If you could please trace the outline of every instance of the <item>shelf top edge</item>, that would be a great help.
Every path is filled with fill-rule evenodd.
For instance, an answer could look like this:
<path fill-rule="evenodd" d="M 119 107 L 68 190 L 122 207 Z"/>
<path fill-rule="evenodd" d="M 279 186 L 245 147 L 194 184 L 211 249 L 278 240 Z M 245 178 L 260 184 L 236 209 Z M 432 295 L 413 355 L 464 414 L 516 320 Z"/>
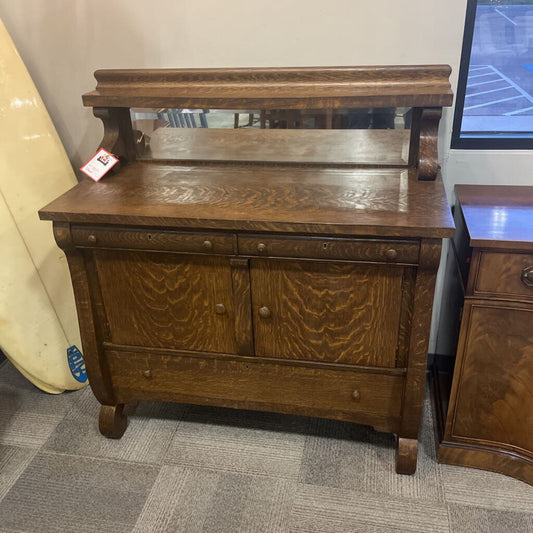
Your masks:
<path fill-rule="evenodd" d="M 393 105 L 399 98 L 402 105 L 408 105 L 411 99 L 413 106 L 451 106 L 453 95 L 449 80 L 451 69 L 448 65 L 424 65 L 414 66 L 400 65 L 394 66 L 319 67 L 171 69 L 105 69 L 94 72 L 97 83 L 96 89 L 82 96 L 85 106 L 118 106 L 139 105 L 144 100 L 149 101 L 175 99 L 185 101 L 190 105 L 208 102 L 222 106 L 224 100 L 230 100 L 233 107 L 241 98 L 247 105 L 254 104 L 259 107 L 278 102 L 282 105 L 302 106 L 308 103 L 316 105 L 320 99 L 330 99 L 323 106 L 336 107 L 359 103 L 360 99 L 369 98 L 371 102 L 385 107 L 388 98 Z"/>

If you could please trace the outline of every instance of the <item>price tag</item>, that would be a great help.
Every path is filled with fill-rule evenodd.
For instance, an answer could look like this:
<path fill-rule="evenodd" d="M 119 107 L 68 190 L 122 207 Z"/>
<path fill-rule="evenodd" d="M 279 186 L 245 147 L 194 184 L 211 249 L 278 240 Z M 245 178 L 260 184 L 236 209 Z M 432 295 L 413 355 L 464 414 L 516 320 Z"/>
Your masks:
<path fill-rule="evenodd" d="M 106 150 L 102 148 L 95 153 L 80 169 L 85 174 L 96 182 L 100 180 L 112 167 L 120 160 Z"/>

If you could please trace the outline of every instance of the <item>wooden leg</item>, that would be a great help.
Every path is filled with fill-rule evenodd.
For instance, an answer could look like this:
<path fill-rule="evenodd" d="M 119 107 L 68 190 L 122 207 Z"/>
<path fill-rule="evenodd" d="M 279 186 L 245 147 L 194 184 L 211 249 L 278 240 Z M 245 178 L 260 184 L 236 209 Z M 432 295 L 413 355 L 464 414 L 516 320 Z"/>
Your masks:
<path fill-rule="evenodd" d="M 124 413 L 124 404 L 118 404 L 113 406 L 102 405 L 100 409 L 99 420 L 99 429 L 101 434 L 109 438 L 120 439 L 127 427 L 127 417 Z"/>
<path fill-rule="evenodd" d="M 397 445 L 396 466 L 396 472 L 399 474 L 404 474 L 411 475 L 415 473 L 417 465 L 418 441 L 419 440 L 406 438 L 398 437 Z"/>

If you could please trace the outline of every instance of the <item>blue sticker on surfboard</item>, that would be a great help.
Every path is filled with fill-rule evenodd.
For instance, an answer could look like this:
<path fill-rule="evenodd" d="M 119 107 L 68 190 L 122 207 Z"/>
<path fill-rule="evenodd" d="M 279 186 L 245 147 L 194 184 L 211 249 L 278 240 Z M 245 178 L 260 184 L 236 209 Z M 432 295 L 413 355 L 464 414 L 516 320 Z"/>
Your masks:
<path fill-rule="evenodd" d="M 70 370 L 73 376 L 79 383 L 84 383 L 88 380 L 87 376 L 84 359 L 82 354 L 77 347 L 74 345 L 67 349 L 67 357 Z"/>

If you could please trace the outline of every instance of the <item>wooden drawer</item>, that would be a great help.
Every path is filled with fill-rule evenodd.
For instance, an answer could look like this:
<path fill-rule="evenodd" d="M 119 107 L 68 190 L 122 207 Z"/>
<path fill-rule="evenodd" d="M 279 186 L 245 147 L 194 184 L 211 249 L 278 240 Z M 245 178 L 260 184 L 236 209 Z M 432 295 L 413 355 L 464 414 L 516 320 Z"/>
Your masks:
<path fill-rule="evenodd" d="M 293 237 L 258 235 L 239 235 L 238 240 L 239 253 L 244 255 L 270 257 L 312 258 L 325 259 L 417 264 L 419 255 L 419 243 L 415 241 L 400 240 L 390 241 L 367 239 L 326 238 L 314 237 Z"/>
<path fill-rule="evenodd" d="M 533 286 L 528 286 L 526 276 L 527 272 L 531 272 L 527 278 L 533 279 L 533 254 L 529 254 L 498 252 L 481 252 L 479 260 L 478 271 L 475 281 L 474 294 L 510 298 L 519 298 L 529 300 L 533 300 Z"/>
<path fill-rule="evenodd" d="M 398 431 L 401 410 L 404 376 L 399 373 L 393 374 L 343 370 L 284 364 L 247 358 L 212 356 L 200 357 L 160 354 L 149 352 L 122 351 L 108 350 L 106 354 L 118 403 L 144 399 L 171 401 L 309 415 L 351 421 L 371 425 L 384 431 Z"/>
<path fill-rule="evenodd" d="M 72 235 L 74 242 L 77 246 L 93 248 L 107 248 L 152 250 L 173 251 L 189 253 L 233 254 L 235 250 L 235 236 L 229 233 L 185 232 L 137 229 L 105 229 L 83 226 L 72 226 Z"/>

